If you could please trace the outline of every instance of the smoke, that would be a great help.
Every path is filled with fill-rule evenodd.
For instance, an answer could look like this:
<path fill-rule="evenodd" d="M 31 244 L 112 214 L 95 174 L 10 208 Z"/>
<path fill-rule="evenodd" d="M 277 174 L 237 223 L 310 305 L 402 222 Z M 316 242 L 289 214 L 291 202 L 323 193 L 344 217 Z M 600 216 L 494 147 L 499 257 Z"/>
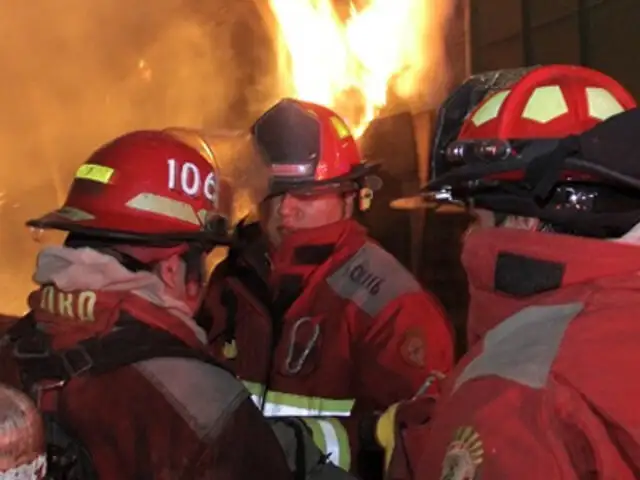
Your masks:
<path fill-rule="evenodd" d="M 23 311 L 36 252 L 42 246 L 33 242 L 23 222 L 57 206 L 63 201 L 73 173 L 79 164 L 99 145 L 129 130 L 170 126 L 243 128 L 274 99 L 270 91 L 276 78 L 270 75 L 270 57 L 261 38 L 259 15 L 248 1 L 146 0 L 127 2 L 108 0 L 7 0 L 2 4 L 6 14 L 0 17 L 0 64 L 2 68 L 0 95 L 0 257 L 1 313 Z"/>

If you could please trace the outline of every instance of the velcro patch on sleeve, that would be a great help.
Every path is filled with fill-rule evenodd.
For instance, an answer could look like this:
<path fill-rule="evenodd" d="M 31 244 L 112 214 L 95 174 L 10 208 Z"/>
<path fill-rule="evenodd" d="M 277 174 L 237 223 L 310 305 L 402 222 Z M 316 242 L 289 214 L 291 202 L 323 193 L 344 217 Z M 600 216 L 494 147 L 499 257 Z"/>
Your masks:
<path fill-rule="evenodd" d="M 358 252 L 328 278 L 327 283 L 337 295 L 354 303 L 372 317 L 376 316 L 391 302 L 408 293 L 420 291 L 422 288 L 415 278 L 390 254 L 377 245 L 367 242 Z"/>

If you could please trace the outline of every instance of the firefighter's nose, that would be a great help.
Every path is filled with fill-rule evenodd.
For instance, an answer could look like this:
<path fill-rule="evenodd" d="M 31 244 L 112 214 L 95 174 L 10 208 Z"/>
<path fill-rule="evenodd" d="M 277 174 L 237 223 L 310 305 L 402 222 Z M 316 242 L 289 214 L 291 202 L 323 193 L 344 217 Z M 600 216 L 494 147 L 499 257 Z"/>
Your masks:
<path fill-rule="evenodd" d="M 278 210 L 279 216 L 293 216 L 297 208 L 296 203 L 297 203 L 295 197 L 289 194 L 284 194 L 281 199 Z"/>

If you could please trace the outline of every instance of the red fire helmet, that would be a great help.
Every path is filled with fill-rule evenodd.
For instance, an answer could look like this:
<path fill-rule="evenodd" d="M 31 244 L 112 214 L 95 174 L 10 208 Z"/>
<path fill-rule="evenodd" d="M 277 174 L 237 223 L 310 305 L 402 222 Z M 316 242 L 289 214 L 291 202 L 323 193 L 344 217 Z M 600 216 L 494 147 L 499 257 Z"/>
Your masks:
<path fill-rule="evenodd" d="M 635 107 L 636 103 L 631 94 L 614 79 L 600 72 L 585 67 L 565 65 L 552 65 L 531 69 L 512 85 L 487 96 L 469 115 L 463 124 L 457 140 L 558 138 L 583 132 L 614 115 Z"/>
<path fill-rule="evenodd" d="M 78 169 L 65 202 L 62 207 L 38 219 L 29 221 L 28 226 L 44 229 L 54 229 L 123 241 L 131 240 L 151 245 L 197 242 L 224 242 L 234 225 L 234 187 L 243 182 L 255 191 L 262 191 L 253 197 L 245 192 L 241 197 L 245 203 L 258 203 L 267 194 L 269 178 L 268 166 L 253 146 L 253 140 L 249 134 L 227 134 L 206 136 L 194 130 L 173 128 L 162 131 L 154 130 L 127 133 L 99 148 Z M 245 181 L 250 175 L 251 181 Z"/>
<path fill-rule="evenodd" d="M 482 83 L 474 84 L 474 94 L 485 95 L 475 107 L 467 103 L 467 113 L 449 134 L 442 128 L 433 146 L 431 180 L 436 181 L 451 168 L 477 161 L 493 162 L 517 157 L 527 146 L 537 142 L 557 139 L 586 132 L 609 118 L 635 107 L 636 103 L 632 95 L 614 79 L 602 73 L 585 67 L 565 65 L 551 65 L 519 70 L 520 77 L 512 71 L 499 72 L 497 76 L 504 75 L 508 80 L 496 89 Z M 523 174 L 522 166 L 512 161 L 512 169 L 504 168 L 499 178 L 518 178 Z M 441 119 L 447 117 L 446 106 L 440 113 Z M 454 131 L 458 131 L 457 139 L 453 139 Z M 459 90 L 450 97 L 455 99 Z M 466 111 L 463 107 L 457 115 Z M 452 101 L 458 109 L 457 101 Z"/>
<path fill-rule="evenodd" d="M 632 95 L 614 79 L 600 72 L 585 67 L 565 65 L 551 65 L 523 70 L 522 76 L 494 92 L 490 93 L 469 112 L 459 128 L 457 140 L 446 146 L 440 143 L 438 153 L 434 152 L 434 159 L 443 156 L 449 167 L 466 163 L 468 158 L 494 161 L 517 156 L 527 145 L 537 141 L 562 138 L 585 132 L 611 117 L 635 107 L 636 103 Z M 448 167 L 434 166 L 434 174 L 439 174 Z M 514 161 L 514 170 L 519 170 Z"/>
<path fill-rule="evenodd" d="M 516 161 L 523 150 L 534 145 L 553 144 L 559 139 L 587 131 L 604 121 L 636 106 L 634 98 L 619 82 L 600 72 L 584 67 L 568 65 L 548 65 L 481 73 L 470 77 L 447 98 L 438 112 L 433 138 L 429 176 L 431 181 L 424 191 L 428 202 L 416 197 L 396 200 L 391 204 L 396 208 L 432 207 L 446 205 L 450 198 L 451 182 L 469 182 L 486 177 L 517 180 L 524 175 L 523 162 Z M 451 179 L 450 174 L 464 172 L 464 178 Z M 460 211 L 455 208 L 441 211 Z"/>
<path fill-rule="evenodd" d="M 539 229 L 559 233 L 598 238 L 618 238 L 637 224 L 640 207 L 637 172 L 628 166 L 634 156 L 624 148 L 631 148 L 635 142 L 632 132 L 637 129 L 638 113 L 635 100 L 618 82 L 602 73 L 584 67 L 561 65 L 551 65 L 518 70 L 491 72 L 472 77 L 448 98 L 438 116 L 431 168 L 431 179 L 423 194 L 434 206 L 453 205 L 463 208 L 467 206 L 494 211 L 504 220 L 509 214 L 540 219 Z"/>
<path fill-rule="evenodd" d="M 325 188 L 335 188 L 345 191 L 355 191 L 365 187 L 375 190 L 381 185 L 379 179 L 371 174 L 378 165 L 363 160 L 353 136 L 341 117 L 330 109 L 313 103 L 286 98 L 279 101 L 260 117 L 253 125 L 252 131 L 257 143 L 270 161 L 272 177 L 272 194 L 279 194 L 290 191 L 298 193 L 313 193 Z"/>

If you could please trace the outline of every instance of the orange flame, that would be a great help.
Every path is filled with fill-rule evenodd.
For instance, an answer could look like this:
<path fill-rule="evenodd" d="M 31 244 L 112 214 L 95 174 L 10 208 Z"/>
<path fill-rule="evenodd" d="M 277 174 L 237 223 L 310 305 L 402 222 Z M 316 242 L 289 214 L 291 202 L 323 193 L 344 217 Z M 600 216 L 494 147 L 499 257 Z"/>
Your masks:
<path fill-rule="evenodd" d="M 344 117 L 356 136 L 360 136 L 370 122 L 388 102 L 388 95 L 391 91 L 398 97 L 407 99 L 424 89 L 425 72 L 433 67 L 442 55 L 432 53 L 441 47 L 429 42 L 434 29 L 443 29 L 434 3 L 450 3 L 446 0 L 370 0 L 358 2 L 360 9 L 351 1 L 345 18 L 341 18 L 331 0 L 268 0 L 280 29 L 279 60 L 284 83 L 288 84 L 289 95 L 333 108 Z"/>

